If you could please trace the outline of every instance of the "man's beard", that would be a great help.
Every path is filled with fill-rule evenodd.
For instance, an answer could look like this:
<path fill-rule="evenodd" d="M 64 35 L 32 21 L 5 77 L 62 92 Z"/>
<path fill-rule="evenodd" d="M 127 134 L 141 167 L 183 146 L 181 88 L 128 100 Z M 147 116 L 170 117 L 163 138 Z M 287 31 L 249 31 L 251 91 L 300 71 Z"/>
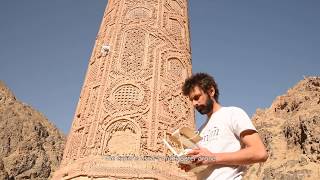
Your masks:
<path fill-rule="evenodd" d="M 210 97 L 209 97 L 205 104 L 206 105 L 201 105 L 197 107 L 196 108 L 199 113 L 202 114 L 202 115 L 207 114 L 212 111 L 214 102 L 213 101 Z"/>

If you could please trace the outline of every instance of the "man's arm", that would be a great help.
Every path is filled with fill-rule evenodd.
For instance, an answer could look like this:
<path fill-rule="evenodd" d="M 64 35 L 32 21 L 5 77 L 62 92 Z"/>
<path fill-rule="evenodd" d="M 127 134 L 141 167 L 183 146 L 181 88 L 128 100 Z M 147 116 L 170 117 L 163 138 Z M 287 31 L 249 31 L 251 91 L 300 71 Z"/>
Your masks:
<path fill-rule="evenodd" d="M 243 165 L 266 161 L 268 157 L 265 147 L 260 137 L 256 131 L 252 130 L 244 130 L 240 135 L 240 140 L 245 147 L 240 150 L 235 152 L 225 153 L 211 153 L 208 149 L 204 148 L 195 149 L 187 154 L 199 160 L 196 161 L 197 164 L 205 164 L 212 165 L 216 164 L 223 165 Z"/>

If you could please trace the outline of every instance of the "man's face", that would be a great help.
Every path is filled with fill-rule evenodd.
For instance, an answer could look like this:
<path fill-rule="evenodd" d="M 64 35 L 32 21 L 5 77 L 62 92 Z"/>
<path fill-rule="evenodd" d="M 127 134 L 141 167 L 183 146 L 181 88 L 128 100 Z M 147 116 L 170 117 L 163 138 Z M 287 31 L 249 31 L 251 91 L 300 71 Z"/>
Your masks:
<path fill-rule="evenodd" d="M 197 110 L 198 112 L 202 114 L 206 114 L 210 113 L 213 109 L 213 104 L 214 104 L 213 100 L 209 97 L 209 95 L 202 90 L 202 89 L 197 86 L 196 87 L 195 86 L 191 92 L 190 91 L 189 98 L 193 105 Z"/>

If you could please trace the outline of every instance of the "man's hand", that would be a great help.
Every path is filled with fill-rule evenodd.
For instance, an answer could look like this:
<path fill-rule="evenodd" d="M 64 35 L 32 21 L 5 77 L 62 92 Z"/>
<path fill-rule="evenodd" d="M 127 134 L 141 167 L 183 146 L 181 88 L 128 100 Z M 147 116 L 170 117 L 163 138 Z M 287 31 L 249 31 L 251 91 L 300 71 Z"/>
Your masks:
<path fill-rule="evenodd" d="M 193 163 L 194 163 L 198 166 L 199 165 L 211 165 L 215 163 L 216 161 L 216 156 L 211 152 L 208 149 L 200 147 L 198 148 L 193 149 L 186 155 L 194 159 L 195 159 Z"/>
<path fill-rule="evenodd" d="M 201 165 L 218 165 L 216 164 L 223 165 L 246 165 L 255 163 L 260 162 L 264 162 L 268 159 L 268 155 L 266 151 L 265 147 L 261 139 L 256 131 L 252 130 L 244 130 L 240 135 L 240 140 L 244 146 L 243 148 L 235 152 L 230 152 L 212 153 L 207 149 L 202 147 L 193 149 L 187 154 L 191 159 L 195 159 L 194 163 L 198 166 Z M 184 170 L 191 170 L 187 167 L 183 166 Z"/>

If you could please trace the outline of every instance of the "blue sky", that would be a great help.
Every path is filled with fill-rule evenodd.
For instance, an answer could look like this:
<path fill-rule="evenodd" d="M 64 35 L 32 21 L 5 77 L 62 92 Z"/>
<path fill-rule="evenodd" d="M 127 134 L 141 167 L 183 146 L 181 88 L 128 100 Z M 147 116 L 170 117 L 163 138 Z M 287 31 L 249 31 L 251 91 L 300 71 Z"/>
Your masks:
<path fill-rule="evenodd" d="M 254 1 L 244 0 L 240 1 L 232 0 L 189 0 L 189 7 L 193 68 L 193 72 L 207 72 L 214 76 L 218 83 L 221 91 L 220 101 L 225 106 L 238 106 L 244 108 L 251 117 L 257 108 L 267 108 L 277 96 L 283 94 L 305 76 L 320 76 L 320 0 L 274 0 Z M 100 24 L 107 0 L 30 0 L 26 1 L 16 0 L 1 0 L 0 5 L 0 79 L 6 83 L 20 100 L 32 106 L 41 112 L 60 129 L 65 133 L 69 131 L 94 42 Z M 201 124 L 204 119 L 197 115 L 197 125 Z"/>

